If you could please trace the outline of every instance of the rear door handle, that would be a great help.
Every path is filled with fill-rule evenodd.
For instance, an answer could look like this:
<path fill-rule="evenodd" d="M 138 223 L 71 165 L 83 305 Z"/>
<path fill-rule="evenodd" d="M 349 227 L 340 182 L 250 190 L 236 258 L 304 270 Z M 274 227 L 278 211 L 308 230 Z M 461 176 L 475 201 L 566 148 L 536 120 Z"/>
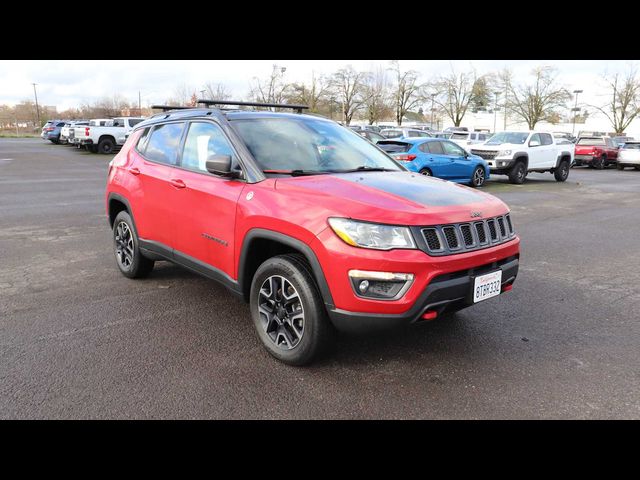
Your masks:
<path fill-rule="evenodd" d="M 136 175 L 136 176 L 140 174 L 140 170 L 138 168 L 134 167 L 130 168 L 128 170 L 131 174 Z"/>
<path fill-rule="evenodd" d="M 181 189 L 186 187 L 186 185 L 183 180 L 177 179 L 171 179 L 170 182 L 172 186 L 176 188 Z"/>

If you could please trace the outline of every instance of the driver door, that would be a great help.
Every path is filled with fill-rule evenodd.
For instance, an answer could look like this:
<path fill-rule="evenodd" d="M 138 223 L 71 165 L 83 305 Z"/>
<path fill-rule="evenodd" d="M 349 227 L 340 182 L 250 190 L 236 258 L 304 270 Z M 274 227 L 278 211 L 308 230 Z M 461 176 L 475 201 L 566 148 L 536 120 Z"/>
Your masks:
<path fill-rule="evenodd" d="M 452 180 L 469 179 L 471 176 L 471 163 L 467 158 L 465 150 L 456 144 L 450 141 L 441 141 L 446 159 L 445 163 L 447 164 L 446 169 L 446 178 Z"/>

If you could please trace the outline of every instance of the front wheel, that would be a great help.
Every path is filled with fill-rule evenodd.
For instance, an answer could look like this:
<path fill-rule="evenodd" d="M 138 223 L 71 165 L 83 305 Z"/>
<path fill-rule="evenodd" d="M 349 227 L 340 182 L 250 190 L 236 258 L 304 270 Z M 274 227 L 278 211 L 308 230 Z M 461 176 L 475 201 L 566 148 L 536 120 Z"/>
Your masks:
<path fill-rule="evenodd" d="M 129 278 L 141 278 L 147 276 L 152 270 L 154 266 L 154 261 L 143 256 L 139 249 L 139 243 L 136 231 L 130 216 L 126 211 L 121 211 L 116 217 L 113 224 L 114 251 L 118 267 L 122 274 Z"/>
<path fill-rule="evenodd" d="M 267 260 L 257 269 L 252 282 L 250 296 L 250 310 L 257 334 L 263 345 L 272 356 L 285 363 L 292 365 L 303 365 L 310 362 L 328 342 L 331 327 L 324 307 L 324 303 L 308 266 L 300 255 L 280 255 Z"/>
<path fill-rule="evenodd" d="M 98 151 L 103 154 L 112 154 L 115 148 L 115 142 L 110 138 L 104 138 L 99 141 L 98 146 Z"/>
<path fill-rule="evenodd" d="M 510 183 L 515 184 L 522 184 L 526 178 L 527 168 L 524 162 L 519 161 L 510 170 L 508 175 Z"/>
<path fill-rule="evenodd" d="M 476 188 L 480 187 L 484 184 L 486 177 L 485 173 L 485 169 L 481 166 L 477 166 L 474 170 L 471 180 L 470 184 L 471 186 Z"/>
<path fill-rule="evenodd" d="M 422 175 L 427 176 L 431 176 L 433 175 L 431 171 L 427 168 L 424 168 L 419 171 L 419 173 Z"/>
<path fill-rule="evenodd" d="M 554 174 L 555 180 L 559 182 L 563 182 L 567 180 L 569 173 L 569 162 L 565 160 L 566 161 L 561 161 L 560 165 L 554 170 Z"/>

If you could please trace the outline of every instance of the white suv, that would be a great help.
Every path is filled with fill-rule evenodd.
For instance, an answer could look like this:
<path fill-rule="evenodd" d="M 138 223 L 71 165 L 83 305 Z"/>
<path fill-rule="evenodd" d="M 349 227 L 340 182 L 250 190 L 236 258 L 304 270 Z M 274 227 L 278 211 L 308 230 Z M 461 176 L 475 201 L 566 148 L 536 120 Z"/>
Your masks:
<path fill-rule="evenodd" d="M 518 132 L 514 131 L 507 131 L 497 133 L 484 143 L 471 148 L 471 153 L 487 160 L 491 173 L 508 175 L 510 182 L 516 184 L 522 184 L 529 172 L 549 172 L 554 174 L 556 180 L 561 182 L 567 179 L 574 155 L 572 149 L 567 145 L 557 143 L 551 132 L 533 131 Z"/>

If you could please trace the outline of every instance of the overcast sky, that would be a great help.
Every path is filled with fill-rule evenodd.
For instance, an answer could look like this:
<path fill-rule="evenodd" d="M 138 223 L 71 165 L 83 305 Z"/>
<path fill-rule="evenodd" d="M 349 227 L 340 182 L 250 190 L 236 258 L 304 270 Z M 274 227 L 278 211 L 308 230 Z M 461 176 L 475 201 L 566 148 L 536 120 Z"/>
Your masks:
<path fill-rule="evenodd" d="M 32 83 L 37 83 L 38 102 L 44 105 L 56 105 L 59 111 L 78 106 L 84 102 L 91 102 L 105 96 L 120 94 L 130 101 L 137 102 L 139 90 L 143 106 L 163 102 L 173 95 L 176 87 L 185 84 L 199 91 L 206 82 L 223 82 L 235 97 L 244 97 L 248 92 L 250 80 L 254 77 L 267 78 L 275 64 L 286 68 L 285 76 L 288 81 L 308 81 L 312 73 L 327 74 L 349 64 L 360 70 L 369 70 L 381 66 L 388 66 L 389 60 L 311 60 L 243 60 L 239 61 L 223 60 L 172 60 L 168 61 L 148 60 L 116 60 L 12 61 L 0 60 L 0 104 L 14 104 L 26 99 L 32 100 L 34 95 Z M 530 60 L 450 61 L 444 60 L 402 60 L 401 69 L 414 69 L 421 72 L 423 81 L 436 74 L 473 68 L 480 74 L 508 67 L 512 69 L 516 79 L 525 79 L 532 68 L 541 65 L 555 66 L 559 72 L 558 81 L 571 90 L 580 89 L 584 91 L 580 96 L 580 103 L 602 103 L 606 91 L 602 87 L 601 74 L 625 71 L 634 61 L 579 60 L 560 61 Z"/>

